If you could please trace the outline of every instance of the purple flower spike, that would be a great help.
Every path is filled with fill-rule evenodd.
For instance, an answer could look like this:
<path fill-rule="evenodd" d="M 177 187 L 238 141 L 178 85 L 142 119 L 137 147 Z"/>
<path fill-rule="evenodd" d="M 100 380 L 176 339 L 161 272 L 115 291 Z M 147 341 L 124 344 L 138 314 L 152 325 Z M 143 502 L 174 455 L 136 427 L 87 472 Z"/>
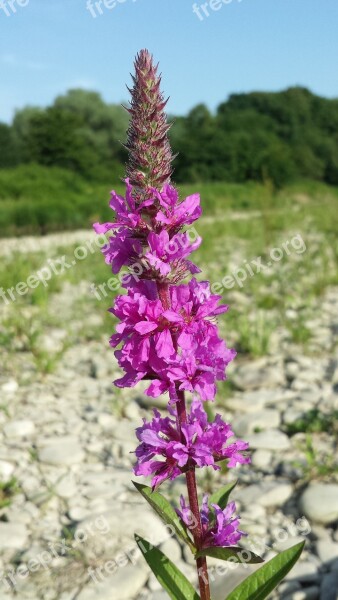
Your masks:
<path fill-rule="evenodd" d="M 168 138 L 168 131 L 170 126 L 166 121 L 164 110 L 167 102 L 160 91 L 161 78 L 157 73 L 158 67 L 153 64 L 152 57 L 148 51 L 144 49 L 137 56 L 135 62 L 135 75 L 132 76 L 134 85 L 133 89 L 129 90 L 131 94 L 131 107 L 127 109 L 131 116 L 126 147 L 129 152 L 129 161 L 127 167 L 127 173 L 131 183 L 136 189 L 136 197 L 141 197 L 146 190 L 152 187 L 159 189 L 164 185 L 169 183 L 172 172 L 172 162 L 174 158 Z"/>

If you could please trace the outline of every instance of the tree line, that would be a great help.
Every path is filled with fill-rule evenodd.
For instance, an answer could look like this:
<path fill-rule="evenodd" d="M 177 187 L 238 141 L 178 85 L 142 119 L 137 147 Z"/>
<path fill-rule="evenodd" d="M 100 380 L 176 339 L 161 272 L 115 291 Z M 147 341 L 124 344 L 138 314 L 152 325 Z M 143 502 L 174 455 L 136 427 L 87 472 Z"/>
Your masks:
<path fill-rule="evenodd" d="M 214 114 L 203 104 L 197 105 L 185 116 L 171 117 L 173 124 L 170 133 L 173 150 L 178 153 L 175 163 L 175 178 L 176 182 L 219 181 L 231 182 L 270 181 L 278 188 L 295 179 L 311 179 L 338 186 L 338 99 L 322 98 L 301 87 L 294 87 L 281 92 L 256 92 L 232 95 L 218 107 Z M 70 90 L 67 94 L 56 98 L 52 106 L 45 109 L 30 107 L 17 111 L 11 125 L 0 123 L 0 169 L 29 163 L 66 168 L 91 180 L 110 179 L 118 173 L 123 177 L 126 152 L 123 144 L 128 123 L 128 114 L 121 106 L 105 103 L 98 93 L 81 90 Z"/>

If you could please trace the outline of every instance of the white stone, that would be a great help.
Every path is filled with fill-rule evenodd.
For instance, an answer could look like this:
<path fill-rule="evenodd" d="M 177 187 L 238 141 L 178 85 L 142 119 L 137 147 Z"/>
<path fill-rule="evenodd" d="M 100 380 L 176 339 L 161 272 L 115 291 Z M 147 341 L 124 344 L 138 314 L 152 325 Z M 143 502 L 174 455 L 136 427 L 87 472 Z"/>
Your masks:
<path fill-rule="evenodd" d="M 262 483 L 254 484 L 242 489 L 238 492 L 234 491 L 234 498 L 245 505 L 249 505 L 252 503 L 257 503 L 264 507 L 281 506 L 290 498 L 293 492 L 292 486 L 288 483 L 279 483 L 272 481 L 263 481 Z"/>
<path fill-rule="evenodd" d="M 327 566 L 338 559 L 338 544 L 330 540 L 320 540 L 316 542 L 316 551 L 322 563 L 323 563 Z"/>
<path fill-rule="evenodd" d="M 28 420 L 14 420 L 16 421 L 11 421 L 7 423 L 4 427 L 4 432 L 7 438 L 16 437 L 29 437 L 35 433 L 35 426 L 33 422 Z"/>
<path fill-rule="evenodd" d="M 255 429 L 278 428 L 281 420 L 279 411 L 272 409 L 267 409 L 258 411 L 253 414 L 247 414 L 233 419 L 232 423 L 234 431 L 238 436 L 246 436 L 247 434 L 254 433 Z"/>
<path fill-rule="evenodd" d="M 19 386 L 17 382 L 14 380 L 12 379 L 6 382 L 7 383 L 2 384 L 1 389 L 4 393 L 10 393 L 10 394 L 14 393 L 18 390 Z"/>
<path fill-rule="evenodd" d="M 68 437 L 64 438 L 60 437 L 50 444 L 45 446 L 40 449 L 38 455 L 41 462 L 53 465 L 65 465 L 65 466 L 79 463 L 83 461 L 85 455 L 81 446 L 77 440 Z"/>
<path fill-rule="evenodd" d="M 167 540 L 162 544 L 161 543 L 160 549 L 170 560 L 176 564 L 177 562 L 178 561 L 182 559 L 182 552 L 180 544 L 173 538 L 170 538 Z"/>
<path fill-rule="evenodd" d="M 83 589 L 77 597 L 77 600 L 112 600 L 112 598 L 117 598 L 120 600 L 127 600 L 136 597 L 146 582 L 149 576 L 146 566 L 128 565 L 118 568 L 115 573 L 111 575 L 105 569 L 109 568 L 112 569 L 113 565 L 109 565 L 108 560 L 102 568 L 101 573 L 105 575 L 104 579 L 97 574 L 97 583 L 95 581 Z M 93 578 L 95 575 L 95 569 L 93 569 L 94 573 Z M 113 563 L 112 559 L 110 562 Z"/>
<path fill-rule="evenodd" d="M 300 501 L 300 508 L 309 519 L 324 524 L 328 524 L 332 523 L 338 519 L 338 485 L 334 484 L 314 483 L 308 487 L 302 495 Z"/>
<path fill-rule="evenodd" d="M 104 551 L 112 553 L 119 552 L 125 548 L 134 548 L 136 556 L 140 554 L 135 543 L 134 536 L 135 532 L 155 545 L 162 543 L 168 540 L 170 536 L 168 530 L 159 518 L 146 506 L 142 505 L 142 511 L 139 505 L 118 504 L 113 500 L 113 507 L 109 510 L 102 510 L 103 504 L 97 504 L 95 507 L 91 506 L 92 511 L 90 516 L 86 518 L 78 524 L 74 536 L 83 537 L 83 532 L 87 533 L 89 542 L 82 545 L 82 551 L 90 560 Z"/>
<path fill-rule="evenodd" d="M 293 493 L 293 487 L 288 483 L 277 483 L 269 490 L 267 489 L 259 499 L 259 503 L 264 507 L 281 506 L 289 500 Z"/>
<path fill-rule="evenodd" d="M 301 562 L 297 562 L 290 572 L 286 575 L 286 579 L 293 579 L 297 581 L 304 582 L 317 582 L 319 576 L 317 568 L 315 564 L 311 562 L 307 561 L 303 561 Z"/>
<path fill-rule="evenodd" d="M 13 549 L 22 550 L 27 542 L 28 537 L 28 533 L 26 527 L 22 524 L 10 523 L 0 521 L 0 550 L 5 549 Z"/>
<path fill-rule="evenodd" d="M 6 481 L 10 478 L 14 471 L 15 466 L 11 463 L 6 461 L 0 460 L 0 480 Z"/>
<path fill-rule="evenodd" d="M 252 449 L 281 450 L 286 450 L 290 448 L 290 441 L 287 435 L 280 431 L 276 429 L 268 430 L 246 436 L 246 440 L 249 444 Z"/>
<path fill-rule="evenodd" d="M 252 459 L 252 463 L 256 468 L 265 470 L 269 467 L 271 467 L 272 459 L 272 452 L 268 450 L 263 449 L 259 449 L 254 452 Z"/>
<path fill-rule="evenodd" d="M 70 474 L 68 474 L 59 481 L 55 487 L 55 491 L 60 498 L 68 499 L 76 495 L 78 490 L 77 489 L 77 485 L 74 476 Z"/>
<path fill-rule="evenodd" d="M 242 365 L 236 368 L 236 369 L 232 376 L 232 382 L 239 390 L 256 390 L 263 386 L 266 388 L 275 388 L 285 383 L 284 371 L 281 364 L 279 365 L 270 365 L 266 363 L 266 359 L 262 358 Z"/>

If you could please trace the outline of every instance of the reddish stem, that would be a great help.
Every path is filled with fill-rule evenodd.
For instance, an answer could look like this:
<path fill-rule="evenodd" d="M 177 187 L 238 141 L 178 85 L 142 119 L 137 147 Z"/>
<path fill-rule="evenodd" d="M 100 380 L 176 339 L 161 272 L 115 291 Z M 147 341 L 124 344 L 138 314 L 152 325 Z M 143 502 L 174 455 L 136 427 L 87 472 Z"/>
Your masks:
<path fill-rule="evenodd" d="M 195 467 L 191 466 L 186 473 L 186 478 L 190 508 L 194 518 L 195 526 L 192 531 L 195 545 L 198 551 L 201 547 L 202 535 L 202 527 L 199 506 L 195 471 Z M 198 576 L 201 600 L 211 600 L 207 561 L 205 557 L 196 558 L 196 563 Z M 179 399 L 177 405 L 178 420 L 180 425 L 186 422 L 186 409 L 184 392 L 177 390 L 177 395 Z"/>
<path fill-rule="evenodd" d="M 202 544 L 202 527 L 199 506 L 195 470 L 195 466 L 190 466 L 186 474 L 186 478 L 189 501 L 190 508 L 194 517 L 196 525 L 192 531 L 196 548 L 199 550 Z M 198 576 L 201 600 L 210 600 L 210 590 L 207 563 L 205 556 L 196 559 L 196 563 Z M 177 415 L 178 427 L 181 432 L 181 425 L 187 422 L 187 417 L 184 391 L 179 390 L 176 386 L 176 392 L 178 400 L 176 405 L 177 409 Z M 171 307 L 169 287 L 168 283 L 157 282 L 158 294 L 164 309 L 167 310 Z"/>

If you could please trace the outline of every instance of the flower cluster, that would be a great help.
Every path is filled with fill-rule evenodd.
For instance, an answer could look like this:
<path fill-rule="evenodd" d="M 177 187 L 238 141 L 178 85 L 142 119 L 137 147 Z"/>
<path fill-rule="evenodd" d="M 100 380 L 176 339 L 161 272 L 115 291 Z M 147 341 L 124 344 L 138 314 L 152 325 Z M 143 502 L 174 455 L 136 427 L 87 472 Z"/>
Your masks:
<path fill-rule="evenodd" d="M 187 233 L 180 233 L 180 229 L 187 225 L 192 224 L 201 214 L 199 194 L 193 194 L 180 203 L 176 189 L 168 184 L 164 187 L 162 192 L 150 187 L 144 195 L 145 199 L 138 203 L 136 199 L 136 191 L 126 178 L 126 194 L 125 198 L 112 191 L 111 195 L 110 206 L 116 213 L 116 221 L 102 224 L 95 222 L 94 227 L 97 233 L 112 233 L 108 244 L 102 248 L 107 263 L 111 264 L 113 273 L 118 273 L 123 266 L 131 266 L 141 264 L 143 268 L 144 278 L 163 280 L 168 279 L 176 282 L 185 277 L 188 273 L 196 273 L 200 272 L 199 268 L 185 258 L 198 248 L 202 240 L 199 236 L 192 244 Z"/>
<path fill-rule="evenodd" d="M 247 534 L 238 529 L 240 521 L 239 517 L 235 515 L 236 507 L 235 502 L 230 502 L 223 511 L 217 504 L 211 504 L 214 514 L 210 514 L 210 510 L 208 502 L 208 496 L 204 495 L 200 513 L 202 528 L 202 533 L 201 548 L 207 548 L 213 546 L 221 547 L 234 546 L 238 543 L 241 538 Z M 175 509 L 178 515 L 186 526 L 191 530 L 195 525 L 195 518 L 189 506 L 187 506 L 184 498 L 182 495 L 180 500 L 181 510 Z"/>
<path fill-rule="evenodd" d="M 117 333 L 111 337 L 111 345 L 115 347 L 122 343 L 122 348 L 115 353 L 121 366 L 126 371 L 126 375 L 115 382 L 118 387 L 132 386 L 141 379 L 147 378 L 152 380 L 146 394 L 155 397 L 169 390 L 172 402 L 176 399 L 175 389 L 197 392 L 203 400 L 212 400 L 216 394 L 215 381 L 225 379 L 225 368 L 235 355 L 234 351 L 227 348 L 225 342 L 218 337 L 217 327 L 212 321 L 216 316 L 226 311 L 228 307 L 224 305 L 218 306 L 220 296 L 211 294 L 208 282 L 198 282 L 193 278 L 189 283 L 170 287 L 169 292 L 170 308 L 166 309 L 157 295 L 156 282 L 146 281 L 129 287 L 127 295 L 120 295 L 111 311 L 121 321 L 117 326 Z"/>
<path fill-rule="evenodd" d="M 144 425 L 136 430 L 136 434 L 140 443 L 136 450 L 137 463 L 134 470 L 136 475 L 153 476 L 152 485 L 154 489 L 167 479 L 174 479 L 189 468 L 211 466 L 215 469 L 220 469 L 217 463 L 223 460 L 227 460 L 227 466 L 231 468 L 248 463 L 250 459 L 245 453 L 248 448 L 248 444 L 241 440 L 229 442 L 234 435 L 229 424 L 223 421 L 220 415 L 216 415 L 214 422 L 209 422 L 201 400 L 194 398 L 186 423 L 177 428 L 177 418 L 164 417 L 155 409 L 154 416 L 151 422 L 144 421 Z M 177 417 L 175 408 L 171 408 L 171 417 Z"/>

